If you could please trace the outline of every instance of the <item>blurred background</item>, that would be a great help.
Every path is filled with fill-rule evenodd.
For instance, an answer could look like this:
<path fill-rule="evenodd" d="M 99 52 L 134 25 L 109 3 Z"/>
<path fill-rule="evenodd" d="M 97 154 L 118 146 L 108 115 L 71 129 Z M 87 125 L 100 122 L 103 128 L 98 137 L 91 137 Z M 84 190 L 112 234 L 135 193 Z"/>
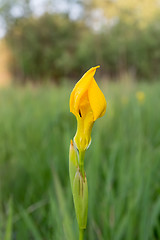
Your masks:
<path fill-rule="evenodd" d="M 85 240 L 160 240 L 160 116 L 159 111 L 160 89 L 160 0 L 18 0 L 0 0 L 0 240 L 73 240 L 78 239 L 78 230 L 74 210 L 68 170 L 68 155 L 70 140 L 76 132 L 76 119 L 69 111 L 69 97 L 74 85 L 90 67 L 100 65 L 95 77 L 107 100 L 107 112 L 103 118 L 96 121 L 92 134 L 92 144 L 86 153 L 85 166 L 89 188 L 89 202 L 88 225 L 85 235 Z"/>

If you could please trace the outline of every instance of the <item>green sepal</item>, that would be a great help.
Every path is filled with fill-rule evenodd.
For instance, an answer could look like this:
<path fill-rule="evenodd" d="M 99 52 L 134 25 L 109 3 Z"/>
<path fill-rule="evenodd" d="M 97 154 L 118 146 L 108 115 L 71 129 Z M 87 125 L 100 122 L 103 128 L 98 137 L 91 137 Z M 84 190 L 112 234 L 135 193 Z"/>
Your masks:
<path fill-rule="evenodd" d="M 72 188 L 73 194 L 74 204 L 76 213 L 77 221 L 78 221 L 79 229 L 86 229 L 87 222 L 88 208 L 88 187 L 86 175 L 84 179 L 78 169 L 75 175 L 74 181 L 73 184 L 73 190 Z"/>

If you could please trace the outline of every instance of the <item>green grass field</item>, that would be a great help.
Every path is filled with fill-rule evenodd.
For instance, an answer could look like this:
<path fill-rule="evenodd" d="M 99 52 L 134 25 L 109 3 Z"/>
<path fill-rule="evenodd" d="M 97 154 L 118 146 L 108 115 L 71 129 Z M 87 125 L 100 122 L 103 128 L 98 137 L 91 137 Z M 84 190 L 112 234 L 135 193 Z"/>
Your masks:
<path fill-rule="evenodd" d="M 76 130 L 76 119 L 69 111 L 69 96 L 73 85 L 59 88 L 53 86 L 37 87 L 19 87 L 0 90 L 0 240 L 78 240 L 78 229 L 74 209 L 68 171 L 68 155 L 70 140 L 74 135 Z M 92 143 L 85 156 L 85 166 L 89 189 L 89 203 L 88 224 L 84 240 L 160 240 L 160 113 L 159 109 L 160 91 L 160 83 L 155 83 L 151 85 L 144 84 L 118 83 L 101 86 L 108 104 L 107 113 L 103 118 L 96 121 L 92 133 Z M 143 91 L 145 95 L 144 101 L 139 102 L 136 97 L 136 91 Z"/>

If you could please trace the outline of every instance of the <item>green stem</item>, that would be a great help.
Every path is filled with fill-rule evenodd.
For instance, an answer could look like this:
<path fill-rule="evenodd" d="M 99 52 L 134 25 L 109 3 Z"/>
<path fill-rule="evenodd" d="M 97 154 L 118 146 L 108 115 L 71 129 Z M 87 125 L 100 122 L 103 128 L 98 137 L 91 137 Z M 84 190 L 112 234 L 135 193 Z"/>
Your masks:
<path fill-rule="evenodd" d="M 79 168 L 81 173 L 83 177 L 84 180 L 85 178 L 84 165 L 84 159 L 85 151 L 79 151 Z"/>
<path fill-rule="evenodd" d="M 79 240 L 83 240 L 84 238 L 84 229 L 79 229 Z"/>

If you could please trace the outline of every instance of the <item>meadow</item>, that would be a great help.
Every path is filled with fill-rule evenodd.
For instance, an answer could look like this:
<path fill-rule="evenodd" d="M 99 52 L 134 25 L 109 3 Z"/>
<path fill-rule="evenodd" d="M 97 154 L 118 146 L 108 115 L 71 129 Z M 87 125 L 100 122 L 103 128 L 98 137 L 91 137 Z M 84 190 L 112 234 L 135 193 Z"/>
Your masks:
<path fill-rule="evenodd" d="M 76 119 L 69 111 L 69 96 L 74 84 L 58 87 L 50 85 L 36 87 L 32 86 L 18 87 L 10 87 L 0 90 L 0 240 L 78 240 L 78 229 L 74 210 L 68 170 L 68 156 L 70 140 L 74 136 L 76 129 Z M 92 133 L 92 143 L 85 156 L 85 167 L 87 175 L 89 190 L 89 201 L 88 224 L 85 236 L 85 240 L 160 240 L 160 114 L 159 110 L 160 88 L 160 83 L 133 83 L 123 82 L 121 83 L 107 83 L 100 86 L 107 100 L 107 112 L 103 118 L 96 121 Z"/>

